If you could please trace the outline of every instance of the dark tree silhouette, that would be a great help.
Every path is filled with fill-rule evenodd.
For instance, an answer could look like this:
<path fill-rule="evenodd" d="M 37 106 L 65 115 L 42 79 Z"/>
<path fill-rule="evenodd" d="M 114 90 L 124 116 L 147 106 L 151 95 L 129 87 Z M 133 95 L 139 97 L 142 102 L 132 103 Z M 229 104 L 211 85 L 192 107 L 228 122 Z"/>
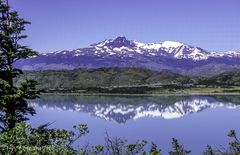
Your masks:
<path fill-rule="evenodd" d="M 26 46 L 21 45 L 19 42 L 23 39 L 27 38 L 27 36 L 22 34 L 25 29 L 25 25 L 30 23 L 22 18 L 20 18 L 17 12 L 11 10 L 8 4 L 8 0 L 0 0 L 0 112 L 1 130 L 10 130 L 15 127 L 16 122 L 21 122 L 27 120 L 26 115 L 29 114 L 33 115 L 35 113 L 34 109 L 28 106 L 27 101 L 29 99 L 34 99 L 38 97 L 40 91 L 36 89 L 37 82 L 28 78 L 17 85 L 15 81 L 16 78 L 24 72 L 14 67 L 14 63 L 19 60 L 28 58 L 37 55 L 37 52 L 34 51 Z"/>

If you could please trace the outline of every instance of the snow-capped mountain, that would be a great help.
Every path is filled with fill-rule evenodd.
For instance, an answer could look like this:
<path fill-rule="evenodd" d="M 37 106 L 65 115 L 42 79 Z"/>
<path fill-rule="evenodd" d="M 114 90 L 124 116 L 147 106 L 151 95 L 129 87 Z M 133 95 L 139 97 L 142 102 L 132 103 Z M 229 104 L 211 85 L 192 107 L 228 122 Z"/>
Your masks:
<path fill-rule="evenodd" d="M 128 40 L 124 37 L 116 37 L 118 38 L 106 40 L 92 45 L 87 48 L 81 48 L 70 51 L 60 51 L 41 54 L 37 57 L 32 58 L 18 62 L 16 66 L 25 70 L 35 70 L 58 69 L 92 68 L 107 67 L 141 67 L 159 71 L 164 70 L 168 70 L 181 73 L 196 71 L 196 66 L 201 70 L 211 69 L 218 65 L 224 70 L 224 68 L 233 69 L 240 68 L 240 52 L 236 51 L 218 52 L 212 52 L 196 47 L 177 42 L 170 41 L 166 41 L 159 43 L 142 43 L 132 40 Z"/>
<path fill-rule="evenodd" d="M 40 103 L 36 102 L 32 102 L 30 105 L 36 108 L 43 108 L 55 110 L 68 111 L 87 113 L 92 116 L 101 118 L 107 121 L 111 121 L 116 122 L 120 124 L 125 123 L 129 120 L 135 120 L 146 117 L 157 117 L 165 119 L 173 119 L 180 118 L 187 115 L 200 112 L 207 109 L 212 108 L 224 107 L 232 109 L 240 108 L 240 106 L 234 104 L 230 102 L 226 103 L 216 101 L 213 97 L 190 97 L 182 100 L 179 100 L 175 102 L 170 104 L 164 103 L 160 104 L 153 101 L 149 100 L 149 102 L 143 103 L 138 104 L 138 103 L 133 104 L 119 103 L 85 103 L 65 103 L 65 104 L 54 102 L 42 102 Z"/>
<path fill-rule="evenodd" d="M 240 52 L 235 51 L 219 52 L 209 52 L 198 47 L 189 46 L 182 43 L 171 41 L 166 41 L 159 43 L 151 43 L 147 44 L 141 43 L 136 41 L 128 40 L 124 37 L 117 37 L 117 38 L 104 41 L 96 44 L 92 44 L 90 48 L 77 49 L 69 52 L 70 51 L 61 51 L 44 54 L 42 55 L 52 55 L 61 54 L 65 55 L 68 54 L 72 54 L 75 56 L 86 55 L 90 54 L 98 56 L 105 56 L 118 55 L 124 57 L 131 57 L 138 54 L 150 56 L 167 56 L 172 58 L 181 59 L 190 59 L 196 61 L 204 60 L 208 59 L 212 57 L 214 58 L 221 57 L 235 57 L 239 58 L 240 56 Z"/>

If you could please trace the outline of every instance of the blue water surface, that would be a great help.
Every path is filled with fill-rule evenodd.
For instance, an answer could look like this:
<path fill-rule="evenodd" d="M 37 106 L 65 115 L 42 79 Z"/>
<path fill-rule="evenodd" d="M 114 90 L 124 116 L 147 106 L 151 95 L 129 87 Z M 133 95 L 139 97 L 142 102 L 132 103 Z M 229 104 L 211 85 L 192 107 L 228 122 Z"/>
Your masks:
<path fill-rule="evenodd" d="M 208 144 L 216 148 L 221 146 L 226 146 L 231 139 L 227 137 L 228 131 L 233 129 L 240 133 L 240 126 L 238 122 L 240 117 L 240 96 L 164 96 L 160 97 L 118 96 L 68 96 L 46 95 L 37 100 L 30 103 L 36 110 L 37 114 L 30 118 L 30 123 L 35 127 L 48 122 L 53 123 L 50 128 L 72 129 L 72 126 L 83 123 L 88 125 L 90 133 L 81 138 L 77 145 L 82 146 L 89 143 L 90 145 L 105 144 L 104 138 L 107 134 L 111 137 L 121 137 L 127 139 L 130 144 L 142 139 L 147 140 L 149 143 L 154 142 L 161 148 L 164 154 L 172 150 L 171 141 L 173 137 L 178 139 L 180 143 L 184 144 L 185 148 L 191 150 L 193 154 L 201 154 Z"/>

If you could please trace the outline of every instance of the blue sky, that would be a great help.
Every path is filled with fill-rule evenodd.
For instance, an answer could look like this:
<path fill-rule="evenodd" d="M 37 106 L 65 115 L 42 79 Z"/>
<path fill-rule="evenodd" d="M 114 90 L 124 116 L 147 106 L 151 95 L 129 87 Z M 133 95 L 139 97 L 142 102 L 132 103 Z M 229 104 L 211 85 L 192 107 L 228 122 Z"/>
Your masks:
<path fill-rule="evenodd" d="M 118 36 L 125 36 L 129 39 L 148 43 L 153 42 L 159 42 L 167 40 L 183 42 L 191 45 L 198 46 L 211 51 L 240 50 L 240 0 L 10 0 L 10 4 L 13 9 L 19 11 L 20 15 L 33 23 L 28 27 L 26 32 L 29 36 L 25 43 L 32 48 L 40 52 L 44 52 L 68 49 L 69 50 L 88 46 L 93 43 Z"/>

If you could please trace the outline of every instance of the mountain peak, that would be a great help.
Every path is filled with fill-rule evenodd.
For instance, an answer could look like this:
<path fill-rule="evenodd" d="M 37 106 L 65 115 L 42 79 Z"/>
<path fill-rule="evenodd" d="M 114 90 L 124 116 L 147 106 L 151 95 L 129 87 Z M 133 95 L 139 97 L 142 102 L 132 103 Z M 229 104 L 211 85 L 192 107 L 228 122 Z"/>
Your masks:
<path fill-rule="evenodd" d="M 111 49 L 116 48 L 127 47 L 131 48 L 135 46 L 135 45 L 132 41 L 128 40 L 127 39 L 127 38 L 123 36 L 119 36 L 114 39 L 109 39 L 104 41 L 97 44 L 93 44 L 94 46 L 101 47 L 106 46 Z"/>
<path fill-rule="evenodd" d="M 112 40 L 108 43 L 106 45 L 111 48 L 116 48 L 125 47 L 129 47 L 130 48 L 135 46 L 133 42 L 129 40 L 125 39 L 127 38 L 123 36 L 120 36 Z"/>
<path fill-rule="evenodd" d="M 115 42 L 119 42 L 119 43 L 128 41 L 126 37 L 124 36 L 119 36 L 114 39 L 112 40 Z"/>

